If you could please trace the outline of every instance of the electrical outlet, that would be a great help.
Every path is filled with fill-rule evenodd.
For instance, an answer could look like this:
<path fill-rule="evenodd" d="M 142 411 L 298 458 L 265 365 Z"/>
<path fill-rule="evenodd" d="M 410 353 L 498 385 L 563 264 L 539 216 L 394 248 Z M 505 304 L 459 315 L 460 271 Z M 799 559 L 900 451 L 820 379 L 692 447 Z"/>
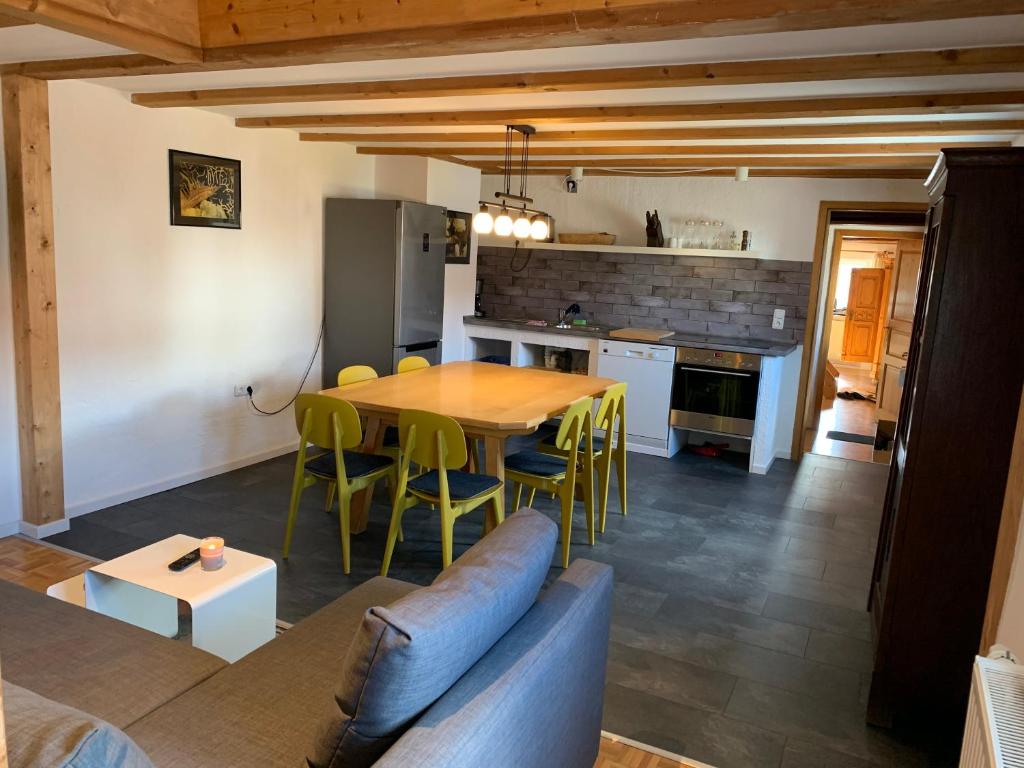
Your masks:
<path fill-rule="evenodd" d="M 784 328 L 785 320 L 785 310 L 780 308 L 774 310 L 773 314 L 772 325 L 772 329 L 780 330 Z"/>
<path fill-rule="evenodd" d="M 251 385 L 244 384 L 239 385 L 234 385 L 234 397 L 248 397 L 248 387 Z"/>

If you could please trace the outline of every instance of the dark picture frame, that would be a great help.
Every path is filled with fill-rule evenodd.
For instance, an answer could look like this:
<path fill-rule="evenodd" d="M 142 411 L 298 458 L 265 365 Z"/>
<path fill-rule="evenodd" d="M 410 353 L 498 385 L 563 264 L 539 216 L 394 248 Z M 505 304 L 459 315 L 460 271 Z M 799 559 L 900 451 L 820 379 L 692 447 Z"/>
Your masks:
<path fill-rule="evenodd" d="M 461 264 L 468 265 L 470 261 L 472 230 L 472 214 L 448 209 L 446 216 L 446 241 L 445 264 Z"/>
<path fill-rule="evenodd" d="M 174 226 L 191 226 L 236 229 L 241 229 L 241 162 L 237 160 L 170 149 L 168 153 L 170 224 Z"/>

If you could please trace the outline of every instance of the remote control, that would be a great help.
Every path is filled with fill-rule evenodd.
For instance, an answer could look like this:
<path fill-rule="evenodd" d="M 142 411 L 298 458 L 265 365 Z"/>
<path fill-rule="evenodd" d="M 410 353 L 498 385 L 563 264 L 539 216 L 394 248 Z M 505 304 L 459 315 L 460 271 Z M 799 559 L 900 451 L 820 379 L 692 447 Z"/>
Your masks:
<path fill-rule="evenodd" d="M 180 558 L 170 563 L 167 567 L 173 572 L 180 572 L 197 562 L 200 558 L 199 549 L 197 548 L 184 555 Z"/>

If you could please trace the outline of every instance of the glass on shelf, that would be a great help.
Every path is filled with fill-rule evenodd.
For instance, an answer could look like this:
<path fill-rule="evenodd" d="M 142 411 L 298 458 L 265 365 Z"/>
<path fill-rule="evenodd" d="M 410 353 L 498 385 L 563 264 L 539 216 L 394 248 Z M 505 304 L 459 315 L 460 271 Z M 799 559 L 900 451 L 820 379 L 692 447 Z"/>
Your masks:
<path fill-rule="evenodd" d="M 681 244 L 685 248 L 691 248 L 695 247 L 696 235 L 696 221 L 690 219 L 685 222 Z"/>
<path fill-rule="evenodd" d="M 710 247 L 709 243 L 712 235 L 712 225 L 710 220 L 701 220 L 699 227 L 698 248 L 702 249 L 706 249 Z"/>
<path fill-rule="evenodd" d="M 723 230 L 724 226 L 724 221 L 717 220 L 712 223 L 713 232 L 710 247 L 714 249 L 724 249 L 724 234 Z"/>

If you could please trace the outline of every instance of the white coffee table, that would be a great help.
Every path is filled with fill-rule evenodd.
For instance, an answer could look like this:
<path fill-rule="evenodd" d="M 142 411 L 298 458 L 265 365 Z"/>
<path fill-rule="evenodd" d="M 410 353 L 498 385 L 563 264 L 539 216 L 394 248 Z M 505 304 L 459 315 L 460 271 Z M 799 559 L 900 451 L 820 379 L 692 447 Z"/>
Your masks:
<path fill-rule="evenodd" d="M 192 644 L 233 663 L 275 637 L 276 613 L 276 564 L 273 560 L 225 547 L 223 567 L 216 571 L 203 571 L 199 562 L 178 573 L 170 571 L 166 565 L 199 546 L 199 539 L 179 534 L 115 559 L 95 565 L 84 573 L 85 603 L 87 608 L 168 637 L 178 634 L 178 600 L 189 603 L 192 613 Z"/>

